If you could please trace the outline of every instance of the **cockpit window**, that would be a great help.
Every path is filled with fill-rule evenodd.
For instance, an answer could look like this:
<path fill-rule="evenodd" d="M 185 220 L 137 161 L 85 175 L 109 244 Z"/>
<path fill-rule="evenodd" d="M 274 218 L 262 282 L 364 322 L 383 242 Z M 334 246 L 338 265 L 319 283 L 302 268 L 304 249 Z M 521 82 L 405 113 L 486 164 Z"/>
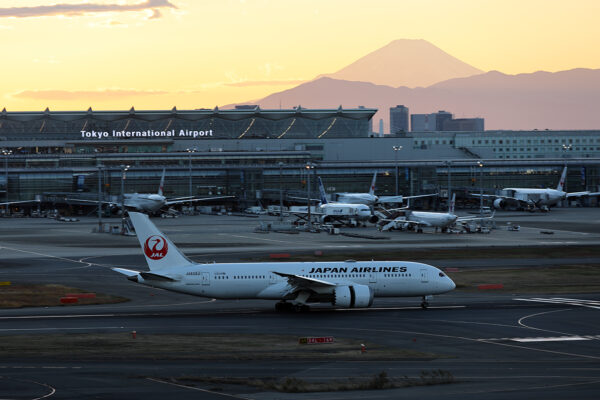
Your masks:
<path fill-rule="evenodd" d="M 446 275 L 444 273 L 440 272 L 439 275 L 440 277 L 444 277 Z"/>

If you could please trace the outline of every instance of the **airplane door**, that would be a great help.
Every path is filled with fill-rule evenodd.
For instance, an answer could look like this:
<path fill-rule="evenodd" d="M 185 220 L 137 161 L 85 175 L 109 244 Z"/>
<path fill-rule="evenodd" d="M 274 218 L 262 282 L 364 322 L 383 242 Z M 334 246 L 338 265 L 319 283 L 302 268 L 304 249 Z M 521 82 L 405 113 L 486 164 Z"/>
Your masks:
<path fill-rule="evenodd" d="M 427 269 L 423 269 L 425 268 L 421 269 L 420 268 L 420 272 L 421 282 L 423 283 L 427 283 L 428 281 L 428 276 Z"/>
<path fill-rule="evenodd" d="M 210 285 L 210 273 L 208 272 L 202 272 L 202 285 Z"/>
<path fill-rule="evenodd" d="M 369 275 L 369 283 L 377 283 L 377 273 L 373 272 L 372 271 Z"/>
<path fill-rule="evenodd" d="M 276 283 L 277 281 L 277 276 L 276 278 L 275 274 L 270 274 L 269 280 L 269 284 L 271 285 Z"/>

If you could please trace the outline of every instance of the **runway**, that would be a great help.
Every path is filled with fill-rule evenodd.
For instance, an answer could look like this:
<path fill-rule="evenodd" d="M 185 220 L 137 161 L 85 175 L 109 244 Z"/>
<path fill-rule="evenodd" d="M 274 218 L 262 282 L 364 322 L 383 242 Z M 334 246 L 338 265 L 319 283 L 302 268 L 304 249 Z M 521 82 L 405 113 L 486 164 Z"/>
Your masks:
<path fill-rule="evenodd" d="M 163 399 L 169 395 L 182 399 L 316 399 L 391 398 L 456 399 L 561 399 L 565 398 L 596 399 L 600 389 L 600 294 L 502 294 L 491 292 L 468 293 L 457 291 L 434 298 L 428 311 L 420 310 L 418 298 L 376 299 L 371 309 L 336 310 L 327 305 L 315 307 L 310 313 L 276 314 L 270 301 L 227 301 L 188 296 L 133 284 L 108 268 L 114 266 L 144 269 L 144 261 L 135 239 L 90 233 L 93 219 L 70 225 L 58 222 L 25 220 L 20 225 L 1 220 L 0 281 L 60 283 L 95 291 L 130 297 L 130 302 L 111 305 L 1 310 L 0 335 L 122 333 L 125 339 L 133 329 L 139 334 L 203 333 L 278 334 L 297 336 L 330 336 L 437 354 L 439 358 L 377 361 L 221 361 L 141 360 L 5 359 L 0 362 L 0 398 L 31 399 L 43 398 L 78 399 Z M 196 261 L 207 257 L 227 261 L 287 250 L 310 252 L 320 248 L 314 244 L 345 246 L 375 246 L 374 251 L 398 245 L 400 241 L 448 247 L 447 235 L 421 235 L 401 234 L 384 243 L 304 233 L 301 241 L 284 234 L 259 235 L 252 232 L 253 221 L 241 226 L 222 216 L 209 226 L 194 224 L 210 216 L 156 221 Z M 389 376 L 419 377 L 422 371 L 449 370 L 457 381 L 453 384 L 374 391 L 303 393 L 263 392 L 246 387 L 205 385 L 189 388 L 163 381 L 168 378 L 186 375 L 248 377 L 342 378 L 371 376 L 385 370 Z M 593 232 L 594 212 L 575 220 L 573 210 L 559 210 L 555 242 L 597 242 L 600 235 Z M 451 245 L 510 245 L 511 235 L 525 233 L 517 238 L 529 244 L 539 240 L 539 229 L 532 225 L 529 232 L 503 232 L 457 238 Z M 503 259 L 470 259 L 466 260 L 435 260 L 445 266 L 478 267 L 502 267 L 508 263 Z M 513 259 L 509 262 L 524 268 L 535 267 L 541 261 Z M 524 215 L 519 223 L 537 224 L 543 216 Z M 223 241 L 218 232 L 241 236 L 238 241 Z M 568 261 L 598 262 L 595 257 L 570 257 Z"/>

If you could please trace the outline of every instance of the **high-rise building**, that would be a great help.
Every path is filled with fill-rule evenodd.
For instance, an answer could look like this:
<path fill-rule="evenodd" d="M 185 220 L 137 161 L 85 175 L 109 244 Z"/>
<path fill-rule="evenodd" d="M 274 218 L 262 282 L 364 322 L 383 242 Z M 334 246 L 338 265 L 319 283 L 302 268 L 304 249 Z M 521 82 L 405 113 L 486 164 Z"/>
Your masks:
<path fill-rule="evenodd" d="M 416 132 L 429 132 L 436 131 L 436 125 L 437 117 L 436 119 L 437 114 L 434 113 L 430 114 L 413 114 L 410 116 L 411 124 L 411 131 Z"/>
<path fill-rule="evenodd" d="M 431 115 L 435 115 L 436 121 L 436 131 L 441 131 L 445 130 L 444 128 L 444 124 L 446 121 L 450 121 L 453 119 L 453 115 L 451 113 L 441 110 L 436 113 Z"/>
<path fill-rule="evenodd" d="M 444 121 L 442 130 L 447 131 L 472 131 L 480 132 L 484 131 L 484 118 L 461 118 L 459 119 L 452 119 Z"/>
<path fill-rule="evenodd" d="M 390 107 L 390 134 L 395 134 L 399 132 L 409 132 L 409 109 L 403 105 L 398 105 L 395 107 Z"/>

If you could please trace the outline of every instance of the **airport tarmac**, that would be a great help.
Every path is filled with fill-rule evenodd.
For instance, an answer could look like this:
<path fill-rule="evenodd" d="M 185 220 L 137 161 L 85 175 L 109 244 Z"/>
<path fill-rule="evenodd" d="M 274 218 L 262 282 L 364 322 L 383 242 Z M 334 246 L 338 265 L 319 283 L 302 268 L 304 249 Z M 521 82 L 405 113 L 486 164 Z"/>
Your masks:
<path fill-rule="evenodd" d="M 225 301 L 194 297 L 136 285 L 108 268 L 115 266 L 146 269 L 136 238 L 90 233 L 97 220 L 83 217 L 80 222 L 61 222 L 43 219 L 0 219 L 0 281 L 58 283 L 131 298 L 127 304 L 0 310 L 0 335 L 107 332 L 127 334 L 133 330 L 141 334 L 184 333 L 263 333 L 302 336 L 332 336 L 439 354 L 444 356 L 433 360 L 343 361 L 245 361 L 117 360 L 13 359 L 0 361 L 0 398 L 129 399 L 189 398 L 302 399 L 408 398 L 489 399 L 561 399 L 566 398 L 595 399 L 600 391 L 600 294 L 534 295 L 454 292 L 435 297 L 429 310 L 420 310 L 418 298 L 377 299 L 370 310 L 335 310 L 327 305 L 316 307 L 309 313 L 279 314 L 273 311 L 274 301 Z M 596 209 L 556 209 L 546 214 L 497 213 L 497 229 L 488 234 L 379 233 L 373 228 L 358 228 L 351 231 L 384 236 L 390 239 L 373 240 L 316 233 L 287 234 L 254 232 L 258 219 L 229 216 L 199 216 L 155 220 L 156 224 L 195 261 L 235 261 L 277 253 L 335 252 L 343 260 L 345 251 L 370 251 L 376 259 L 377 252 L 396 248 L 457 248 L 492 247 L 597 245 L 600 241 L 600 212 Z M 376 391 L 336 392 L 300 394 L 263 392 L 245 387 L 216 391 L 213 385 L 186 388 L 154 379 L 185 375 L 262 377 L 333 378 L 370 376 L 385 370 L 389 376 L 418 377 L 421 372 L 440 369 L 451 372 L 458 382 L 452 384 Z M 499 259 L 435 260 L 430 263 L 448 266 L 533 266 L 541 260 Z M 517 232 L 502 229 L 509 222 L 522 226 Z M 568 260 L 598 264 L 597 258 L 576 258 Z M 543 260 L 559 264 L 565 260 Z"/>

